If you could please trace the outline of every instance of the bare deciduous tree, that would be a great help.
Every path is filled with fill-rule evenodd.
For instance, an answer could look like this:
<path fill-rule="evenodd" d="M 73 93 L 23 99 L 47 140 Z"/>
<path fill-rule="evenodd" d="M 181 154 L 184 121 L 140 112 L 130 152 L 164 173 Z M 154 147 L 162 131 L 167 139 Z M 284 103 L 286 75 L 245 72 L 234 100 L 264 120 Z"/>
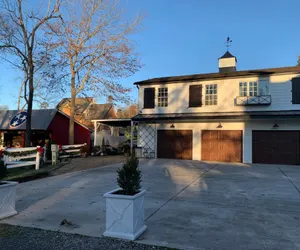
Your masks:
<path fill-rule="evenodd" d="M 6 105 L 0 105 L 0 110 L 8 110 L 8 106 Z"/>
<path fill-rule="evenodd" d="M 2 0 L 0 8 L 0 52 L 3 59 L 10 63 L 15 67 L 23 72 L 24 76 L 22 89 L 24 92 L 24 97 L 26 101 L 27 107 L 26 136 L 25 141 L 26 146 L 30 146 L 31 130 L 31 121 L 32 107 L 34 95 L 34 74 L 39 71 L 49 58 L 41 43 L 43 39 L 43 32 L 42 27 L 51 20 L 60 17 L 59 12 L 62 0 L 48 1 L 41 1 L 39 6 L 32 5 L 31 8 L 28 8 L 28 2 L 21 0 Z"/>
<path fill-rule="evenodd" d="M 126 77 L 134 73 L 141 67 L 137 56 L 134 52 L 134 45 L 129 36 L 135 32 L 141 18 L 137 17 L 134 21 L 128 22 L 123 20 L 123 11 L 119 7 L 119 1 L 109 0 L 76 0 L 69 3 L 66 8 L 62 13 L 68 13 L 63 17 L 63 21 L 49 24 L 50 31 L 48 33 L 52 42 L 54 36 L 56 41 L 48 45 L 51 50 L 56 49 L 62 63 L 67 63 L 68 66 L 66 70 L 69 74 L 69 83 L 71 94 L 70 121 L 69 132 L 69 143 L 74 144 L 74 121 L 75 99 L 79 94 L 92 91 L 97 95 L 107 96 L 110 95 L 116 100 L 122 100 L 126 101 L 126 94 L 131 90 L 118 83 L 118 79 L 122 77 Z"/>
<path fill-rule="evenodd" d="M 128 105 L 123 108 L 120 107 L 117 112 L 117 117 L 120 118 L 131 118 L 138 114 L 138 104 L 130 104 Z"/>

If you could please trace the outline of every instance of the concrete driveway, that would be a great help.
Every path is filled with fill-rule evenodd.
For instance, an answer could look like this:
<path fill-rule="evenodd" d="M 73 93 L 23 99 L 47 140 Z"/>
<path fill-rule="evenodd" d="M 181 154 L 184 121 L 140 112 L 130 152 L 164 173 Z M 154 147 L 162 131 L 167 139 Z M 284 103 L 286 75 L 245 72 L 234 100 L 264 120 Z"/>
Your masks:
<path fill-rule="evenodd" d="M 143 174 L 143 187 L 148 190 L 145 202 L 145 213 L 148 229 L 146 233 L 139 238 L 139 242 L 186 249 L 300 249 L 300 167 L 288 166 L 207 163 L 195 161 L 157 160 L 141 161 L 140 167 Z M 100 237 L 105 229 L 105 204 L 102 194 L 116 188 L 116 170 L 120 165 L 110 166 L 62 175 L 21 184 L 17 191 L 17 209 L 20 213 L 16 216 L 2 221 L 10 224 L 62 231 Z M 67 226 L 59 226 L 63 218 L 71 221 L 73 225 Z"/>

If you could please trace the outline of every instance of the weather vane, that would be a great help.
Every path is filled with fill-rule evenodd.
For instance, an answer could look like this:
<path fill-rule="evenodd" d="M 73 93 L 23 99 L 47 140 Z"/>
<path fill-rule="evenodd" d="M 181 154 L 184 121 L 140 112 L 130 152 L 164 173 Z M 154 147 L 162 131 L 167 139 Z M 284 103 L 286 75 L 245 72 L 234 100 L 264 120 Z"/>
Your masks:
<path fill-rule="evenodd" d="M 225 45 L 227 49 L 228 52 L 230 45 L 231 47 L 232 39 L 231 41 L 230 37 L 227 37 L 225 44 Z"/>

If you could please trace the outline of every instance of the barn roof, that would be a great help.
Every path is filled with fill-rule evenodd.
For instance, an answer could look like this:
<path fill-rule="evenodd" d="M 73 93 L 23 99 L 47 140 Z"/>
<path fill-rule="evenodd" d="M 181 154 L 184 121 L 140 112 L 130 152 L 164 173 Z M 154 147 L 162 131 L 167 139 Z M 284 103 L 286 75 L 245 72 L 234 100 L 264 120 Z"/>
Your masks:
<path fill-rule="evenodd" d="M 39 110 L 32 110 L 32 124 L 31 126 L 32 130 L 47 130 L 50 124 L 54 117 L 57 113 L 58 112 L 68 118 L 70 117 L 57 109 L 41 109 Z M 26 122 L 20 126 L 16 128 L 10 128 L 9 124 L 12 118 L 21 111 L 15 110 L 0 110 L 0 130 L 26 130 Z M 85 128 L 88 130 L 92 131 L 91 129 L 80 123 L 76 121 L 74 122 Z"/>
<path fill-rule="evenodd" d="M 55 109 L 42 109 L 38 110 L 32 110 L 32 130 L 47 130 L 47 128 L 57 112 L 57 110 Z M 10 129 L 9 124 L 12 118 L 20 111 L 16 110 L 0 110 L 0 130 L 8 130 Z M 26 122 L 19 127 L 11 130 L 25 130 L 26 128 Z"/>

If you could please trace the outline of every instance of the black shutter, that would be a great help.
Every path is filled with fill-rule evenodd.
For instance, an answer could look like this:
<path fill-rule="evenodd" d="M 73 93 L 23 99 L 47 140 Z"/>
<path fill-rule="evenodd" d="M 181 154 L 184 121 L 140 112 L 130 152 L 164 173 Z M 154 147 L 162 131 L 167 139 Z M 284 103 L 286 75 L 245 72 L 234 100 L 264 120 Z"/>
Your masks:
<path fill-rule="evenodd" d="M 154 108 L 155 106 L 155 88 L 145 88 L 144 91 L 144 108 Z"/>
<path fill-rule="evenodd" d="M 292 81 L 292 104 L 300 104 L 300 78 L 293 78 Z"/>
<path fill-rule="evenodd" d="M 201 107 L 202 105 L 202 85 L 190 85 L 189 88 L 189 107 Z"/>

